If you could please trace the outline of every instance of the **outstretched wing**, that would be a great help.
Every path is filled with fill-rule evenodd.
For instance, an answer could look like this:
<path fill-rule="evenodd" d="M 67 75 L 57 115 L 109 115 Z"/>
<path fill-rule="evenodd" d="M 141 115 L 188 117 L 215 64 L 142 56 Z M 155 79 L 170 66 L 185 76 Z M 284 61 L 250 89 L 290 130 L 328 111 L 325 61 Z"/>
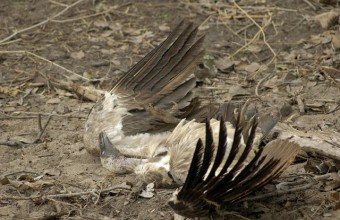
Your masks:
<path fill-rule="evenodd" d="M 188 217 L 195 217 L 206 216 L 210 213 L 225 209 L 228 204 L 235 202 L 241 199 L 264 185 L 277 176 L 293 161 L 299 150 L 299 145 L 283 140 L 277 140 L 270 142 L 266 147 L 261 147 L 253 145 L 257 123 L 255 115 L 250 121 L 250 128 L 249 135 L 245 143 L 245 146 L 241 146 L 241 140 L 243 128 L 241 125 L 241 118 L 239 113 L 236 123 L 232 146 L 227 146 L 227 137 L 226 126 L 222 117 L 220 121 L 219 136 L 218 145 L 216 146 L 213 139 L 212 132 L 209 121 L 206 122 L 206 141 L 204 146 L 202 140 L 198 140 L 188 174 L 185 182 L 181 189 L 170 199 L 169 204 L 174 210 L 178 214 Z M 255 150 L 255 154 L 250 153 Z M 231 148 L 228 152 L 227 147 Z"/>
<path fill-rule="evenodd" d="M 98 136 L 100 132 L 105 131 L 111 141 L 112 140 L 123 135 L 128 136 L 140 133 L 147 133 L 167 131 L 173 128 L 178 122 L 180 118 L 184 118 L 192 112 L 199 104 L 194 95 L 193 89 L 196 85 L 196 79 L 192 72 L 193 69 L 203 53 L 201 46 L 203 42 L 203 36 L 196 41 L 197 28 L 190 22 L 182 21 L 174 30 L 165 41 L 155 48 L 119 79 L 110 92 L 105 94 L 95 105 L 92 109 L 88 117 L 84 136 L 84 140 L 87 151 L 98 156 Z"/>
<path fill-rule="evenodd" d="M 203 54 L 201 47 L 204 37 L 202 37 L 196 40 L 197 28 L 192 23 L 188 22 L 182 21 L 174 30 L 164 42 L 155 48 L 126 73 L 116 84 L 111 91 L 114 94 L 118 97 L 118 104 L 127 109 L 132 114 L 124 118 L 123 123 L 123 130 L 126 135 L 149 131 L 156 127 L 164 127 L 164 123 L 177 123 L 179 118 L 186 117 L 189 113 L 190 105 L 198 103 L 193 101 L 194 98 L 193 89 L 196 85 L 196 77 L 191 73 L 197 62 Z M 139 123 L 143 118 L 143 124 Z"/>

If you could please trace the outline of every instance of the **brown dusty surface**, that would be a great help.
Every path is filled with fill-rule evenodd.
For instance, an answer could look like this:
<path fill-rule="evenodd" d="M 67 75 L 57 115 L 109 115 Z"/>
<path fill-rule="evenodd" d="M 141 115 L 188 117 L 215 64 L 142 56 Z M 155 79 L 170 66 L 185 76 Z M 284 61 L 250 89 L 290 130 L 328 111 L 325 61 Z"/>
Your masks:
<path fill-rule="evenodd" d="M 222 102 L 231 100 L 241 103 L 250 97 L 261 111 L 272 111 L 287 106 L 292 116 L 287 122 L 297 129 L 305 131 L 340 131 L 340 56 L 333 41 L 336 31 L 339 37 L 339 23 L 326 30 L 322 29 L 313 18 L 317 15 L 335 9 L 334 5 L 322 4 L 317 1 L 309 1 L 315 6 L 316 10 L 303 1 L 239 1 L 240 7 L 264 29 L 266 43 L 260 33 L 254 38 L 259 29 L 243 12 L 232 3 L 208 3 L 213 1 L 181 1 L 170 3 L 166 1 L 139 1 L 132 3 L 125 1 L 86 1 L 81 2 L 50 22 L 19 34 L 0 44 L 0 140 L 18 140 L 30 142 L 38 135 L 38 114 L 42 114 L 42 124 L 46 122 L 50 113 L 54 114 L 40 142 L 22 147 L 0 146 L 0 175 L 2 175 L 0 189 L 0 219 L 53 219 L 58 217 L 74 219 L 172 219 L 174 214 L 166 202 L 173 190 L 156 188 L 155 196 L 149 199 L 132 197 L 129 190 L 119 190 L 104 193 L 99 197 L 92 194 L 65 198 L 52 198 L 42 202 L 38 199 L 23 200 L 19 198 L 103 189 L 128 182 L 134 183 L 134 176 L 114 176 L 101 167 L 99 159 L 88 154 L 83 147 L 82 136 L 86 118 L 93 104 L 67 91 L 56 88 L 49 83 L 49 78 L 75 79 L 84 85 L 92 84 L 98 88 L 109 89 L 113 81 L 166 37 L 169 32 L 181 19 L 186 18 L 198 24 L 203 23 L 199 34 L 206 34 L 205 47 L 208 55 L 198 69 L 199 75 L 202 79 L 201 98 L 206 101 Z M 339 219 L 339 197 L 339 192 L 319 184 L 307 190 L 260 201 L 238 204 L 231 208 L 251 219 Z M 44 0 L 26 1 L 0 0 L 0 40 L 19 30 L 32 26 L 59 12 L 74 1 L 48 1 Z M 81 75 L 99 80 L 91 83 L 83 81 L 74 75 L 35 56 L 27 55 L 22 51 L 29 51 Z M 303 161 L 290 167 L 283 176 L 306 172 Z M 227 69 L 228 57 L 233 55 L 234 68 Z M 270 183 L 263 192 L 273 190 L 275 186 Z M 270 62 L 273 57 L 272 49 L 278 57 L 274 62 Z M 275 183 L 288 180 L 281 176 Z M 250 42 L 249 48 L 240 48 Z M 214 72 L 215 66 L 223 71 Z M 18 171 L 28 171 L 32 172 L 16 173 Z M 255 94 L 257 88 L 259 98 Z M 260 66 L 264 67 L 256 72 Z"/>

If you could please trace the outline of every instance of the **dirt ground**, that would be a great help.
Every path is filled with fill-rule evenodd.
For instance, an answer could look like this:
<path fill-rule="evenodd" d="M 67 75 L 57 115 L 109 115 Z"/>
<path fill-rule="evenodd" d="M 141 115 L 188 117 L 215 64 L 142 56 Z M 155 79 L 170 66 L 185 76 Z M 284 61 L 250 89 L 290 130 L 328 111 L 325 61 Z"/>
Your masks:
<path fill-rule="evenodd" d="M 241 0 L 235 5 L 229 1 L 195 0 L 170 1 L 56 0 L 30 0 L 22 1 L 0 0 L 0 219 L 173 219 L 173 212 L 166 203 L 173 189 L 156 189 L 152 198 L 136 197 L 129 187 L 134 184 L 134 175 L 114 176 L 101 167 L 99 159 L 87 153 L 84 148 L 82 139 L 86 118 L 94 102 L 87 100 L 71 91 L 66 90 L 53 84 L 53 79 L 76 82 L 82 85 L 108 90 L 115 80 L 167 36 L 171 29 L 184 18 L 201 24 L 199 34 L 206 34 L 205 43 L 206 55 L 198 66 L 196 74 L 200 79 L 198 94 L 204 102 L 221 102 L 232 101 L 240 104 L 250 98 L 260 111 L 280 111 L 284 122 L 301 131 L 321 131 L 335 134 L 340 131 L 340 33 L 339 16 L 330 20 L 328 27 L 322 28 L 315 16 L 338 8 L 337 1 L 317 1 Z M 340 200 L 339 185 L 319 183 L 302 191 L 255 201 L 246 201 L 229 208 L 247 218 L 254 219 L 340 219 Z M 307 173 L 314 175 L 310 161 L 323 161 L 301 158 L 275 181 L 256 194 L 260 195 L 274 190 L 278 183 L 285 181 L 309 180 Z"/>

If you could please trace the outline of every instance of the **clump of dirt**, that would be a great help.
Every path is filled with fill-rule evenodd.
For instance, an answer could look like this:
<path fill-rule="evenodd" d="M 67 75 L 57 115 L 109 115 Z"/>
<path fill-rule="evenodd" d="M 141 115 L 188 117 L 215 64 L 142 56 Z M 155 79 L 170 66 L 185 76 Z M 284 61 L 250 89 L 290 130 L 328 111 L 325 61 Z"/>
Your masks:
<path fill-rule="evenodd" d="M 334 152 L 340 152 L 339 143 L 334 144 L 340 129 L 340 90 L 339 21 L 334 18 L 339 12 L 334 1 L 258 1 L 243 0 L 236 4 L 225 1 L 190 1 L 184 0 L 175 2 L 161 1 L 142 1 L 127 3 L 123 1 L 46 1 L 42 0 L 17 2 L 8 0 L 1 0 L 0 6 L 0 135 L 0 219 L 51 219 L 55 218 L 90 219 L 173 219 L 173 212 L 166 202 L 174 189 L 155 189 L 155 195 L 150 198 L 141 198 L 133 191 L 135 180 L 133 175 L 114 176 L 102 167 L 98 158 L 86 153 L 82 139 L 85 121 L 90 110 L 94 103 L 83 96 L 54 84 L 53 80 L 73 82 L 86 87 L 91 86 L 98 89 L 109 90 L 118 77 L 164 39 L 172 28 L 184 18 L 200 24 L 200 34 L 206 34 L 205 45 L 206 53 L 196 71 L 200 81 L 197 91 L 203 103 L 232 101 L 241 104 L 250 98 L 261 112 L 276 111 L 281 113 L 281 121 L 306 134 L 326 134 Z M 250 219 L 336 219 L 339 214 L 339 183 L 320 181 L 301 191 L 250 201 L 246 200 L 229 208 Z M 325 157 L 325 151 L 311 151 L 303 156 L 277 180 L 251 196 L 256 196 L 274 191 L 283 182 L 300 182 L 304 186 L 312 181 L 311 176 L 338 171 L 336 157 Z M 332 12 L 327 23 L 315 16 Z"/>

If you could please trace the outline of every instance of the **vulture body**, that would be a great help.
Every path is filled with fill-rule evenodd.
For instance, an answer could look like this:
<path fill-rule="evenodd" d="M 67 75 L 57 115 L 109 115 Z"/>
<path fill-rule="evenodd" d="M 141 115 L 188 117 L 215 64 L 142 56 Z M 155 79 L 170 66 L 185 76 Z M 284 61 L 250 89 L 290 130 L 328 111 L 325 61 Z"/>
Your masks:
<path fill-rule="evenodd" d="M 192 71 L 203 54 L 201 48 L 203 37 L 196 39 L 197 29 L 192 23 L 183 21 L 174 30 L 164 42 L 154 49 L 126 73 L 121 78 L 114 86 L 110 92 L 106 92 L 102 99 L 97 102 L 89 114 L 85 129 L 84 141 L 86 150 L 92 154 L 100 156 L 102 164 L 105 168 L 117 174 L 130 173 L 135 173 L 139 179 L 147 183 L 155 182 L 157 186 L 179 186 L 168 203 L 176 213 L 188 217 L 208 216 L 212 213 L 216 213 L 223 215 L 223 210 L 227 208 L 230 204 L 243 198 L 279 175 L 294 159 L 299 149 L 299 145 L 283 140 L 275 140 L 264 146 L 260 145 L 262 139 L 272 128 L 276 122 L 273 117 L 267 116 L 259 118 L 256 114 L 246 115 L 246 105 L 238 110 L 233 105 L 226 103 L 219 107 L 207 107 L 199 108 L 199 102 L 194 93 L 196 83 L 196 79 Z M 205 120 L 207 109 L 211 117 Z"/>

